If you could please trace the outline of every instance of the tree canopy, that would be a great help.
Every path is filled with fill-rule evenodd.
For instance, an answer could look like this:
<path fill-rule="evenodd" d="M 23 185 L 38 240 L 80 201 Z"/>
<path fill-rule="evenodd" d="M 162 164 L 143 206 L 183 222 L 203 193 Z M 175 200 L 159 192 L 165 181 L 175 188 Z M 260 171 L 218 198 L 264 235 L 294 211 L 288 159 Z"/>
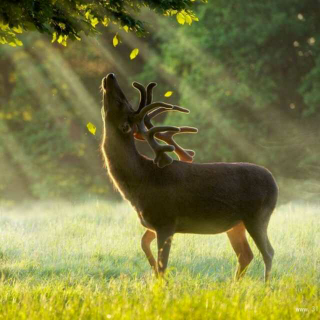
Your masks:
<path fill-rule="evenodd" d="M 142 82 L 153 80 L 179 93 L 179 105 L 192 109 L 189 118 L 182 115 L 167 117 L 166 124 L 199 126 L 199 133 L 191 138 L 180 137 L 182 144 L 196 150 L 202 150 L 196 156 L 197 161 L 247 161 L 262 164 L 269 168 L 279 177 L 290 179 L 319 179 L 320 172 L 318 162 L 320 151 L 318 146 L 320 111 L 320 23 L 318 14 L 320 7 L 319 1 L 302 2 L 298 0 L 269 1 L 259 0 L 243 2 L 215 0 L 204 6 L 199 6 L 196 12 L 201 22 L 188 29 L 182 27 L 168 37 L 171 28 L 162 22 L 153 37 L 157 39 L 155 50 L 158 53 L 149 58 L 144 66 L 144 74 L 139 77 Z"/>
<path fill-rule="evenodd" d="M 1 0 L 0 5 L 0 43 L 13 46 L 22 45 L 22 41 L 17 38 L 17 35 L 27 31 L 37 31 L 41 33 L 46 33 L 52 36 L 53 41 L 57 40 L 61 44 L 66 45 L 68 39 L 75 40 L 81 40 L 81 32 L 90 35 L 97 33 L 97 25 L 107 26 L 111 23 L 116 24 L 125 30 L 134 32 L 138 35 L 143 35 L 146 31 L 144 22 L 138 19 L 138 15 L 141 9 L 146 7 L 156 12 L 161 15 L 169 16 L 176 15 L 178 22 L 184 24 L 185 22 L 190 24 L 197 19 L 191 10 L 194 0 L 177 0 L 163 1 L 147 0 L 143 1 L 125 0 L 112 0 L 108 1 L 104 0 Z"/>
<path fill-rule="evenodd" d="M 0 184 L 0 199 L 45 198 L 55 197 L 76 198 L 85 195 L 112 195 L 112 188 L 105 176 L 98 153 L 101 130 L 100 106 L 101 98 L 98 88 L 101 80 L 108 72 L 115 72 L 130 102 L 136 106 L 138 94 L 131 86 L 131 81 L 140 81 L 145 85 L 152 81 L 159 82 L 154 92 L 155 99 L 186 107 L 192 111 L 188 116 L 179 113 L 163 114 L 154 120 L 170 125 L 199 127 L 199 133 L 193 136 L 176 138 L 181 145 L 196 151 L 195 162 L 227 161 L 232 162 L 245 161 L 264 165 L 273 172 L 280 186 L 281 201 L 295 198 L 318 199 L 320 194 L 319 137 L 320 105 L 320 38 L 319 1 L 302 2 L 298 0 L 258 0 L 245 2 L 213 0 L 206 5 L 195 6 L 194 10 L 200 21 L 188 29 L 177 24 L 190 22 L 186 15 L 175 13 L 174 24 L 159 15 L 141 12 L 140 18 L 152 24 L 153 31 L 147 39 L 139 39 L 132 33 L 120 32 L 124 43 L 115 50 L 112 40 L 115 32 L 113 25 L 105 29 L 105 34 L 97 41 L 91 37 L 81 42 L 75 41 L 66 48 L 62 46 L 50 46 L 50 40 L 38 32 L 27 32 L 20 37 L 25 46 L 17 48 L 0 45 L 0 170 L 2 177 Z M 137 46 L 141 51 L 133 63 L 128 53 Z M 86 129 L 89 122 L 96 127 Z"/>

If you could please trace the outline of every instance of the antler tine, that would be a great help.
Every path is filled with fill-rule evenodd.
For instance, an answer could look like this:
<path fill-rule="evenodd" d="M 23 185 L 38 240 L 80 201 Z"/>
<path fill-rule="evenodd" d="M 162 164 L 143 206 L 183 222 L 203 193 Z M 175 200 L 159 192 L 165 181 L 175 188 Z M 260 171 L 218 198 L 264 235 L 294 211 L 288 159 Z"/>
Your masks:
<path fill-rule="evenodd" d="M 166 111 L 168 111 L 168 110 L 164 108 L 160 108 L 151 112 L 150 113 L 148 116 L 151 118 L 153 118 L 162 113 Z M 174 105 L 172 109 L 169 110 L 171 111 L 177 111 L 185 113 L 189 113 L 191 112 L 187 109 L 179 106 Z"/>
<path fill-rule="evenodd" d="M 186 113 L 187 113 L 191 112 L 189 110 L 179 106 L 173 106 L 173 108 L 172 109 L 168 109 L 160 107 L 161 108 L 156 109 L 148 114 L 146 116 L 144 120 L 145 124 L 149 129 L 153 127 L 153 125 L 151 121 L 152 118 L 154 118 L 160 114 L 167 111 L 178 111 Z"/>
<path fill-rule="evenodd" d="M 168 109 L 173 109 L 174 106 L 173 105 L 162 102 L 156 102 L 149 104 L 142 108 L 138 114 L 137 112 L 135 116 L 134 117 L 134 121 L 138 121 L 144 119 L 145 115 L 152 110 L 161 107 L 167 110 Z"/>
<path fill-rule="evenodd" d="M 180 132 L 180 129 L 178 127 L 170 126 L 159 126 L 151 128 L 148 132 L 149 135 L 153 136 L 157 133 L 164 132 L 169 132 L 173 134 Z"/>
<path fill-rule="evenodd" d="M 192 150 L 185 150 L 178 144 L 174 141 L 173 136 L 178 133 L 196 133 L 199 131 L 195 128 L 189 127 L 181 127 L 179 132 L 171 132 L 157 133 L 156 138 L 167 143 L 167 144 L 175 146 L 175 152 L 181 161 L 188 162 L 192 162 L 195 155 L 195 152 Z M 147 128 L 152 130 L 153 125 L 151 119 L 166 111 L 177 111 L 187 113 L 191 112 L 189 110 L 179 106 L 173 106 L 173 108 L 171 109 L 159 108 L 147 114 L 144 120 L 145 124 Z"/>
<path fill-rule="evenodd" d="M 134 82 L 133 86 L 140 91 L 140 98 L 141 96 L 139 107 L 132 120 L 137 124 L 138 130 L 135 134 L 135 138 L 141 140 L 146 140 L 156 155 L 154 161 L 161 169 L 174 161 L 166 152 L 170 152 L 174 151 L 178 156 L 181 161 L 188 162 L 192 162 L 195 152 L 191 150 L 185 150 L 173 140 L 173 136 L 178 133 L 196 133 L 198 129 L 190 127 L 181 127 L 181 128 L 169 126 L 160 126 L 154 127 L 151 121 L 151 119 L 166 111 L 177 111 L 187 113 L 189 113 L 189 110 L 179 106 L 175 106 L 161 102 L 156 102 L 152 103 L 153 96 L 152 91 L 157 84 L 154 81 L 148 84 L 147 88 L 144 88 L 140 83 Z M 166 142 L 168 145 L 162 145 L 158 143 L 156 139 Z"/>
<path fill-rule="evenodd" d="M 156 88 L 157 84 L 158 83 L 152 82 L 150 83 L 149 83 L 146 89 L 147 95 L 147 101 L 146 103 L 147 105 L 152 103 L 153 95 L 152 91 L 155 86 Z"/>
<path fill-rule="evenodd" d="M 139 132 L 141 135 L 148 143 L 154 152 L 156 157 L 155 157 L 154 161 L 158 166 L 158 167 L 162 168 L 172 163 L 173 159 L 168 155 L 164 152 L 171 152 L 175 150 L 175 147 L 172 145 L 162 145 L 157 142 L 155 138 L 155 133 L 166 132 L 173 132 L 177 133 L 181 130 L 177 127 L 167 126 L 153 127 L 150 131 L 146 128 L 142 119 L 137 125 L 138 125 Z"/>
<path fill-rule="evenodd" d="M 137 82 L 133 82 L 132 85 L 135 88 L 140 92 L 140 100 L 138 108 L 136 112 L 137 113 L 138 113 L 145 107 L 146 103 L 147 94 L 146 91 L 145 87 L 141 84 Z"/>
<path fill-rule="evenodd" d="M 180 160 L 181 161 L 188 162 L 192 162 L 195 155 L 195 152 L 192 150 L 188 150 L 184 149 L 178 144 L 174 141 L 173 137 L 175 134 L 184 133 L 197 133 L 199 129 L 191 127 L 184 126 L 186 127 L 181 127 L 179 128 L 179 132 L 166 132 L 158 133 L 156 134 L 156 138 L 169 144 L 169 145 L 173 145 L 175 147 L 175 151 L 174 151 L 178 156 Z"/>
<path fill-rule="evenodd" d="M 178 132 L 180 129 L 176 127 L 164 126 L 166 127 L 153 127 L 152 123 L 149 127 L 153 129 L 149 130 L 146 127 L 145 120 L 147 117 L 147 122 L 151 122 L 150 121 L 147 114 L 152 110 L 159 109 L 165 110 L 174 108 L 172 105 L 160 102 L 152 103 L 152 90 L 156 85 L 156 83 L 151 83 L 147 86 L 146 90 L 143 85 L 135 81 L 132 85 L 139 90 L 140 94 L 140 101 L 138 109 L 135 113 L 133 118 L 133 122 L 137 123 L 138 131 L 135 135 L 135 138 L 141 140 L 146 140 L 156 155 L 154 161 L 160 168 L 164 167 L 172 163 L 172 158 L 164 152 L 171 152 L 175 150 L 175 147 L 171 145 L 162 145 L 157 142 L 154 136 L 157 133 L 163 132 L 165 131 Z"/>
<path fill-rule="evenodd" d="M 182 127 L 180 127 L 180 133 L 197 133 L 198 131 L 198 129 L 194 127 L 184 126 Z"/>

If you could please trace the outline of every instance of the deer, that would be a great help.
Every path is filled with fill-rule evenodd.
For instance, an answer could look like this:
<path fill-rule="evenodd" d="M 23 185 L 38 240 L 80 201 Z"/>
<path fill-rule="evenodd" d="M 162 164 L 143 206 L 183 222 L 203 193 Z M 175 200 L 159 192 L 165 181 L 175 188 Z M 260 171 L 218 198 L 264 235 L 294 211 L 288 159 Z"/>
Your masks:
<path fill-rule="evenodd" d="M 217 234 L 226 232 L 238 260 L 235 279 L 242 278 L 254 257 L 246 236 L 247 231 L 262 255 L 264 263 L 264 280 L 269 281 L 274 251 L 268 237 L 267 230 L 271 215 L 277 205 L 278 189 L 275 179 L 269 170 L 256 164 L 238 162 L 232 163 L 221 162 L 205 163 L 193 163 L 195 151 L 184 149 L 174 141 L 173 136 L 182 133 L 196 133 L 198 129 L 191 127 L 154 126 L 150 120 L 164 112 L 174 111 L 188 113 L 188 109 L 162 102 L 153 102 L 153 88 L 157 85 L 153 81 L 146 87 L 135 81 L 132 86 L 140 92 L 139 108 L 133 108 L 120 87 L 115 75 L 111 73 L 102 79 L 103 106 L 101 110 L 103 123 L 103 132 L 101 146 L 102 155 L 109 176 L 114 186 L 135 210 L 142 225 L 146 230 L 141 239 L 141 246 L 151 267 L 157 276 L 163 277 L 168 264 L 168 260 L 173 237 L 177 233 L 206 234 Z M 153 160 L 137 151 L 135 140 L 145 140 L 151 147 L 155 155 Z M 157 242 L 157 261 L 154 257 L 150 245 L 155 238 Z M 173 160 L 167 152 L 175 152 L 180 160 Z"/>

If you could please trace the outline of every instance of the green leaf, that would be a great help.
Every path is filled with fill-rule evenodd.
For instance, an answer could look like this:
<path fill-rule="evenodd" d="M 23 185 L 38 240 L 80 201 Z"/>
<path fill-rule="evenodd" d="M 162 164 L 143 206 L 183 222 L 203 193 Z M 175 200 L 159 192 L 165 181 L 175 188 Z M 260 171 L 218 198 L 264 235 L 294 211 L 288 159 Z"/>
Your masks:
<path fill-rule="evenodd" d="M 21 26 L 17 26 L 19 27 L 13 27 L 12 30 L 17 33 L 19 33 L 19 34 L 23 32 L 23 28 L 22 30 Z"/>
<path fill-rule="evenodd" d="M 186 14 L 185 16 L 185 20 L 187 24 L 191 25 L 192 23 L 192 17 L 190 15 Z"/>
<path fill-rule="evenodd" d="M 176 16 L 178 23 L 184 25 L 186 22 L 189 25 L 191 25 L 193 21 L 199 21 L 199 20 L 193 12 L 189 10 L 188 11 L 184 10 L 183 10 L 178 13 L 177 14 Z"/>
<path fill-rule="evenodd" d="M 19 46 L 23 46 L 22 40 L 21 42 L 17 37 L 15 40 L 15 43 Z"/>
<path fill-rule="evenodd" d="M 179 24 L 180 24 L 184 25 L 186 21 L 185 15 L 183 13 L 179 12 L 178 14 L 177 12 L 176 18 Z"/>
<path fill-rule="evenodd" d="M 102 23 L 105 27 L 108 26 L 109 22 L 109 19 L 106 17 L 104 17 L 104 21 L 103 19 Z"/>
<path fill-rule="evenodd" d="M 96 134 L 96 126 L 90 122 L 87 124 L 87 128 L 90 133 L 94 135 Z"/>
<path fill-rule="evenodd" d="M 94 17 L 96 18 L 91 19 L 91 24 L 94 28 L 99 22 L 98 18 Z"/>
<path fill-rule="evenodd" d="M 63 30 L 67 29 L 66 28 L 66 27 L 65 23 L 60 22 L 59 24 L 58 22 L 59 27 Z"/>
<path fill-rule="evenodd" d="M 134 48 L 136 49 L 133 49 L 130 55 L 130 59 L 132 60 L 136 58 L 139 53 L 139 49 L 138 48 Z"/>
<path fill-rule="evenodd" d="M 86 12 L 85 15 L 85 16 L 87 20 L 91 20 L 94 16 L 92 15 L 90 10 Z"/>
<path fill-rule="evenodd" d="M 171 16 L 176 15 L 178 11 L 176 10 L 171 9 L 167 10 L 164 14 L 164 16 Z"/>
<path fill-rule="evenodd" d="M 55 31 L 52 36 L 52 42 L 51 40 L 52 43 L 56 41 L 57 37 L 57 33 Z"/>
<path fill-rule="evenodd" d="M 116 47 L 119 43 L 119 41 L 118 34 L 116 34 L 113 39 L 113 46 Z"/>
<path fill-rule="evenodd" d="M 66 35 L 60 35 L 57 41 L 59 41 L 57 42 L 63 45 L 63 46 L 67 46 L 67 42 L 68 36 Z"/>

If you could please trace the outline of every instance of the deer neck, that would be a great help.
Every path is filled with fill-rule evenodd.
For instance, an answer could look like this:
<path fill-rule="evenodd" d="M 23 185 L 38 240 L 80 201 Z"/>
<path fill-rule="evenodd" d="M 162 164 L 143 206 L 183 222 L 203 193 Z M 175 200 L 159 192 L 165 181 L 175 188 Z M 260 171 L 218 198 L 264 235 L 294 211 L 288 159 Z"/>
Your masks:
<path fill-rule="evenodd" d="M 107 170 L 112 181 L 123 197 L 131 201 L 134 197 L 134 195 L 139 188 L 141 188 L 142 176 L 143 178 L 142 167 L 143 157 L 138 152 L 135 146 L 134 138 L 131 134 L 127 135 L 121 135 L 113 130 L 114 128 L 108 128 L 104 124 L 104 133 L 101 148 Z"/>

